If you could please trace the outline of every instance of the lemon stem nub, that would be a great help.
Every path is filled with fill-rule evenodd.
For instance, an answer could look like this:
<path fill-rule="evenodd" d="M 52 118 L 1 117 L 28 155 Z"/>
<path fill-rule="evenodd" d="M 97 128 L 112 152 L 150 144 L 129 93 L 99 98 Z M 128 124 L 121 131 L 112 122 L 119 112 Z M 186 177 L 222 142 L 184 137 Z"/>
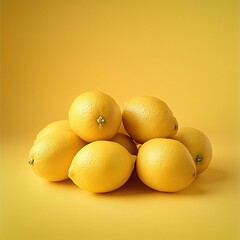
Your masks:
<path fill-rule="evenodd" d="M 100 125 L 103 125 L 105 122 L 105 118 L 104 120 L 103 116 L 100 115 L 97 119 L 97 123 Z"/>
<path fill-rule="evenodd" d="M 30 158 L 28 162 L 31 166 L 32 165 L 34 164 L 34 159 L 32 158 Z"/>
<path fill-rule="evenodd" d="M 203 160 L 203 159 L 202 155 L 197 155 L 195 159 L 195 163 L 197 164 L 201 164 Z"/>

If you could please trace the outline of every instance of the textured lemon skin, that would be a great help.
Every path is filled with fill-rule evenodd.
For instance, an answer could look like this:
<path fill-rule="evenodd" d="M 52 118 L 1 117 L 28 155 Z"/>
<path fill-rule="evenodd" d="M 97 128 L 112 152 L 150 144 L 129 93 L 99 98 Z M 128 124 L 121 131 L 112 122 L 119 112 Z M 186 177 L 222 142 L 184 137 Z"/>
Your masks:
<path fill-rule="evenodd" d="M 186 146 L 193 158 L 195 162 L 197 170 L 197 174 L 199 174 L 203 172 L 208 168 L 212 158 L 212 147 L 211 143 L 209 139 L 204 133 L 197 129 L 190 127 L 181 127 L 178 132 L 173 138 L 174 139 L 179 141 Z"/>
<path fill-rule="evenodd" d="M 196 167 L 194 162 L 189 152 L 185 146 L 181 143 L 175 140 L 169 139 L 158 138 L 147 141 L 143 144 L 139 149 L 136 165 L 137 174 L 144 184 L 156 190 L 166 192 L 175 192 L 184 189 L 190 185 L 193 181 L 196 175 Z"/>
<path fill-rule="evenodd" d="M 90 143 L 81 149 L 76 155 L 73 160 L 69 170 L 69 176 L 76 185 L 80 188 L 87 191 L 96 193 L 100 193 L 109 192 L 117 189 L 126 183 L 130 176 L 134 168 L 136 156 L 130 154 L 124 147 L 119 144 L 115 142 L 107 141 L 96 141 L 91 143 Z"/>
<path fill-rule="evenodd" d="M 137 155 L 138 150 L 136 145 L 132 139 L 127 135 L 119 132 L 120 133 L 118 133 L 110 140 L 116 142 L 120 144 L 124 147 L 133 155 Z"/>
<path fill-rule="evenodd" d="M 113 98 L 106 94 L 102 92 L 94 91 L 89 91 L 81 94 L 74 100 L 71 106 L 68 114 L 71 128 L 80 138 L 88 142 L 91 142 L 99 140 L 109 140 L 117 133 L 121 123 L 121 112 L 120 108 Z"/>
<path fill-rule="evenodd" d="M 30 150 L 29 157 L 29 163 L 36 174 L 36 175 L 49 181 L 60 181 L 64 180 L 68 178 L 68 171 L 72 161 L 75 155 L 81 148 L 87 144 L 87 143 L 78 137 L 75 133 L 66 131 L 55 131 L 38 138 L 34 143 L 34 144 Z"/>
<path fill-rule="evenodd" d="M 57 120 L 59 121 L 55 121 L 49 124 L 42 129 L 37 135 L 36 140 L 44 136 L 50 134 L 48 133 L 53 133 L 59 131 L 68 131 L 72 132 L 72 129 L 71 131 L 69 120 Z"/>
<path fill-rule="evenodd" d="M 136 97 L 126 102 L 122 114 L 122 119 L 124 127 L 131 138 L 138 143 L 143 143 L 150 139 L 163 137 L 162 138 L 174 136 L 177 132 L 178 128 L 178 123 L 172 112 L 169 108 L 166 103 L 159 99 L 154 97 L 148 96 L 144 96 L 140 97 Z"/>

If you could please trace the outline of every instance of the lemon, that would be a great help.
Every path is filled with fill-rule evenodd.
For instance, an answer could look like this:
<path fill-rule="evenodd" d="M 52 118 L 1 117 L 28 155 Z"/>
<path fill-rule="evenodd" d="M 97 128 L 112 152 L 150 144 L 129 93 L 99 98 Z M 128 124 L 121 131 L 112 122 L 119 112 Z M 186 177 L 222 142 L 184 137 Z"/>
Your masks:
<path fill-rule="evenodd" d="M 174 117 L 172 112 L 165 102 L 157 98 L 149 96 L 144 96 L 140 97 L 136 97 L 126 102 L 123 111 L 122 115 L 122 119 L 125 129 L 132 139 L 138 143 L 143 143 L 153 138 L 160 138 L 160 137 L 164 138 L 172 136 L 176 134 L 178 128 L 178 124 L 176 118 Z"/>
<path fill-rule="evenodd" d="M 210 141 L 206 135 L 204 133 L 197 129 L 189 127 L 183 127 L 179 129 L 179 131 L 173 138 L 179 141 L 185 145 L 189 151 L 193 158 L 195 162 L 197 170 L 197 174 L 199 174 L 205 171 L 208 167 L 211 161 L 212 157 L 212 147 Z"/>
<path fill-rule="evenodd" d="M 73 131 L 82 139 L 88 142 L 99 140 L 109 140 L 117 133 L 121 123 L 121 112 L 120 108 L 112 97 L 102 92 L 92 91 L 81 93 L 75 100 L 74 100 L 70 108 L 69 113 L 69 117 L 70 125 Z"/>
<path fill-rule="evenodd" d="M 36 174 L 37 175 L 49 181 L 59 181 L 64 180 L 68 178 L 68 171 L 71 164 L 72 160 L 75 155 L 86 143 L 75 134 L 71 132 L 65 131 L 55 131 L 39 138 L 35 141 L 30 151 L 29 155 L 29 159 L 28 161 L 31 166 Z"/>
<path fill-rule="evenodd" d="M 70 127 L 69 120 L 57 120 L 59 121 L 55 121 L 49 124 L 42 129 L 37 135 L 36 139 L 38 139 L 50 133 L 52 133 L 58 131 L 69 131 L 73 132 L 72 131 Z"/>
<path fill-rule="evenodd" d="M 98 193 L 109 192 L 114 190 L 124 185 L 131 175 L 132 171 L 133 171 L 136 158 L 136 156 L 130 154 L 124 147 L 119 144 L 115 142 L 101 140 L 103 141 L 97 141 L 90 143 L 82 148 L 76 155 L 73 160 L 69 170 L 69 176 L 76 185 L 80 188 L 87 191 L 92 192 Z"/>
<path fill-rule="evenodd" d="M 118 132 L 122 133 L 126 135 L 128 135 L 127 131 L 125 130 L 122 120 L 118 131 Z"/>
<path fill-rule="evenodd" d="M 183 144 L 178 141 L 171 139 L 155 138 L 157 139 L 152 139 L 144 143 L 139 149 L 136 163 L 136 167 L 137 173 L 142 182 L 149 187 L 159 191 L 168 192 L 175 192 L 183 189 L 189 186 L 193 181 L 196 175 L 196 167 L 191 155 L 187 149 Z"/>
<path fill-rule="evenodd" d="M 110 140 L 116 142 L 120 144 L 124 147 L 133 155 L 137 155 L 138 150 L 136 144 L 135 145 L 134 141 L 127 135 L 119 132 Z"/>

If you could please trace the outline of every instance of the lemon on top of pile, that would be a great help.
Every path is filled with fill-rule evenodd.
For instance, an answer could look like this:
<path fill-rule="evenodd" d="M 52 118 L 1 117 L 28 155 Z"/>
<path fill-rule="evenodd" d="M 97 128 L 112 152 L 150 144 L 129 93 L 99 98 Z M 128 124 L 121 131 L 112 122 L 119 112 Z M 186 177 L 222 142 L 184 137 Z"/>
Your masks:
<path fill-rule="evenodd" d="M 173 136 L 177 133 L 178 127 L 178 123 L 172 112 L 166 103 L 159 99 L 155 97 L 147 96 L 133 98 L 126 102 L 123 110 L 122 117 L 124 126 L 126 130 L 132 139 L 137 142 L 142 144 L 148 140 L 155 138 L 163 137 L 164 138 Z"/>
<path fill-rule="evenodd" d="M 156 97 L 148 96 L 135 97 L 126 102 L 122 111 L 116 102 L 111 96 L 99 91 L 89 91 L 81 94 L 74 100 L 70 107 L 67 120 L 61 120 L 50 124 L 40 131 L 30 151 L 29 158 L 29 163 L 37 175 L 49 181 L 60 181 L 69 178 L 80 188 L 91 192 L 101 193 L 116 190 L 126 183 L 136 166 L 136 172 L 143 183 L 153 189 L 165 192 L 176 192 L 189 186 L 194 180 L 196 176 L 206 170 L 212 158 L 212 149 L 210 141 L 205 134 L 194 128 L 179 128 L 177 120 L 166 103 Z"/>
<path fill-rule="evenodd" d="M 94 91 L 89 91 L 81 94 L 74 100 L 70 108 L 69 113 L 69 119 L 70 125 L 72 129 L 79 137 L 88 142 L 99 140 L 110 140 L 117 132 L 120 126 L 121 122 L 121 112 L 120 108 L 113 98 L 106 94 L 102 92 Z"/>

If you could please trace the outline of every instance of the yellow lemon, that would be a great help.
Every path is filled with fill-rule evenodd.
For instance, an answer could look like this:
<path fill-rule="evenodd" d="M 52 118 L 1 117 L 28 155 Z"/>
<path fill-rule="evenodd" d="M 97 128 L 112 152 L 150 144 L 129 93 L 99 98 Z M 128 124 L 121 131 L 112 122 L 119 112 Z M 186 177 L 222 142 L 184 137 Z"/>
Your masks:
<path fill-rule="evenodd" d="M 210 142 L 207 136 L 202 132 L 194 128 L 188 127 L 184 127 L 179 129 L 179 131 L 173 138 L 179 141 L 185 145 L 189 151 L 193 158 L 195 162 L 197 170 L 197 174 L 201 173 L 207 169 L 211 161 L 212 157 L 212 147 Z"/>
<path fill-rule="evenodd" d="M 114 190 L 120 187 L 125 184 L 131 175 L 132 171 L 133 171 L 136 158 L 136 156 L 130 154 L 124 147 L 119 144 L 115 142 L 101 140 L 103 141 L 97 141 L 90 143 L 81 149 L 76 155 L 73 160 L 69 170 L 69 176 L 76 185 L 80 188 L 87 191 L 92 192 L 98 193 L 109 192 Z"/>
<path fill-rule="evenodd" d="M 37 175 L 49 181 L 59 181 L 64 180 L 68 178 L 68 171 L 71 164 L 72 160 L 75 155 L 82 147 L 87 144 L 75 134 L 71 132 L 65 131 L 58 131 L 56 132 L 50 133 L 37 139 L 31 149 L 29 155 L 29 159 L 28 161 L 31 166 L 36 174 Z"/>
<path fill-rule="evenodd" d="M 79 137 L 88 142 L 99 140 L 108 140 L 112 138 L 117 132 L 120 126 L 121 120 L 121 111 L 119 107 L 113 98 L 106 94 L 102 92 L 92 91 L 88 91 L 90 92 L 85 92 L 78 96 L 73 102 L 70 108 L 69 113 L 69 117 L 70 125 L 72 129 Z"/>
<path fill-rule="evenodd" d="M 122 133 L 126 135 L 128 135 L 127 131 L 125 130 L 122 120 L 118 131 L 118 132 Z"/>
<path fill-rule="evenodd" d="M 119 132 L 110 140 L 116 142 L 120 144 L 124 147 L 133 155 L 137 155 L 138 150 L 136 144 L 135 145 L 134 141 L 127 135 Z"/>
<path fill-rule="evenodd" d="M 148 96 L 144 96 L 140 97 L 136 97 L 126 102 L 123 110 L 122 117 L 123 123 L 126 130 L 132 139 L 138 143 L 143 143 L 153 138 L 168 137 L 175 135 L 177 133 L 178 125 L 177 121 L 172 112 L 169 108 L 166 103 L 159 99 L 154 97 Z"/>
<path fill-rule="evenodd" d="M 183 189 L 189 186 L 193 181 L 196 175 L 196 167 L 191 155 L 187 149 L 183 144 L 178 141 L 172 139 L 156 138 L 157 139 L 152 139 L 144 143 L 139 149 L 137 158 L 136 165 L 137 174 L 144 184 L 156 190 L 166 192 L 175 192 Z"/>
<path fill-rule="evenodd" d="M 69 120 L 60 120 L 53 122 L 49 124 L 40 131 L 37 135 L 36 140 L 50 133 L 52 133 L 58 131 L 69 131 L 73 132 L 72 131 L 70 127 Z"/>

